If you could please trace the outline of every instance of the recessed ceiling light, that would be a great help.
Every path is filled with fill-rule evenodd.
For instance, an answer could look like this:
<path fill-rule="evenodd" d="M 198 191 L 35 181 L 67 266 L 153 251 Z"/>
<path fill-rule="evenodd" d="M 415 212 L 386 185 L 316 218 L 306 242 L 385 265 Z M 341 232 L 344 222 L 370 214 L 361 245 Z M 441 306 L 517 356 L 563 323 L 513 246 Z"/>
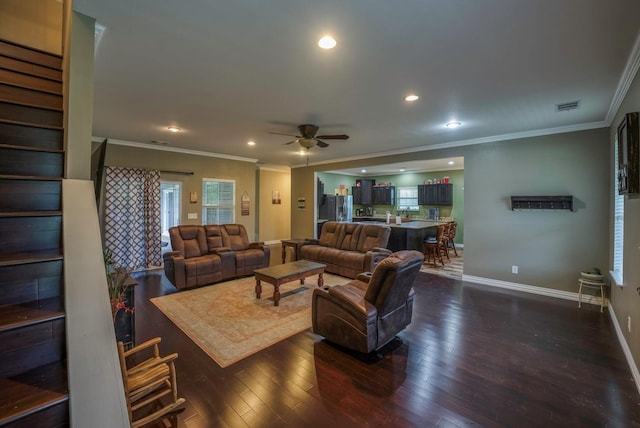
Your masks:
<path fill-rule="evenodd" d="M 300 150 L 296 153 L 299 155 L 303 156 L 308 153 L 304 150 Z"/>
<path fill-rule="evenodd" d="M 405 168 L 400 168 L 400 172 L 404 172 L 405 170 Z"/>
<path fill-rule="evenodd" d="M 362 173 L 366 173 L 367 172 L 366 169 L 362 169 L 361 171 Z"/>
<path fill-rule="evenodd" d="M 251 146 L 254 146 L 256 143 L 253 141 L 248 141 L 247 144 Z"/>
<path fill-rule="evenodd" d="M 452 129 L 456 128 L 460 126 L 461 126 L 461 122 L 456 121 L 452 121 L 447 123 L 446 122 L 445 126 Z"/>
<path fill-rule="evenodd" d="M 335 39 L 333 37 L 326 35 L 321 38 L 318 42 L 318 46 L 322 48 L 323 49 L 331 49 L 335 47 L 337 43 Z"/>
<path fill-rule="evenodd" d="M 171 132 L 176 133 L 182 131 L 182 129 L 176 126 L 170 126 L 166 128 Z"/>
<path fill-rule="evenodd" d="M 454 165 L 454 161 L 450 161 L 449 160 L 448 165 Z"/>
<path fill-rule="evenodd" d="M 405 101 L 412 102 L 417 101 L 419 98 L 419 96 L 414 94 L 410 94 L 404 97 Z"/>

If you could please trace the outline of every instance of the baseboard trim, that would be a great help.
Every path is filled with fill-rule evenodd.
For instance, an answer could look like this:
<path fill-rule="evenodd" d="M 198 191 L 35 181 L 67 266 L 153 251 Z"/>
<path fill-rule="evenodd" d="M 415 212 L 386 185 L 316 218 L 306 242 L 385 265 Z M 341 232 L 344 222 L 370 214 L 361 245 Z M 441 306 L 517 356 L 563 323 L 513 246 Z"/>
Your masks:
<path fill-rule="evenodd" d="M 629 366 L 632 373 L 633 378 L 639 393 L 640 393 L 640 373 L 636 364 L 634 360 L 630 349 L 625 338 L 618 322 L 614 311 L 613 306 L 609 305 L 609 311 L 610 317 L 617 335 L 618 339 Z"/>
<path fill-rule="evenodd" d="M 501 288 L 557 298 L 578 302 L 578 293 L 560 290 L 505 281 L 463 274 L 462 280 L 478 284 Z M 583 294 L 582 297 L 582 302 L 588 304 L 601 305 L 601 298 L 593 295 Z M 608 299 L 605 299 L 604 305 L 608 307 Z"/>

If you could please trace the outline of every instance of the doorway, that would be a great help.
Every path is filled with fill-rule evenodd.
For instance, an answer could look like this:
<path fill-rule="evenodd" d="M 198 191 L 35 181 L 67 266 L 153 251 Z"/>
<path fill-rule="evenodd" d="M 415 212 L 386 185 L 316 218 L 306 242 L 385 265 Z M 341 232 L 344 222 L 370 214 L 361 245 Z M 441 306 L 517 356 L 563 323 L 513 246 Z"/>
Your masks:
<path fill-rule="evenodd" d="M 162 244 L 162 251 L 163 255 L 166 251 L 171 251 L 171 247 L 169 235 L 169 228 L 176 226 L 180 224 L 181 192 L 182 182 L 167 181 L 161 181 L 161 222 Z"/>

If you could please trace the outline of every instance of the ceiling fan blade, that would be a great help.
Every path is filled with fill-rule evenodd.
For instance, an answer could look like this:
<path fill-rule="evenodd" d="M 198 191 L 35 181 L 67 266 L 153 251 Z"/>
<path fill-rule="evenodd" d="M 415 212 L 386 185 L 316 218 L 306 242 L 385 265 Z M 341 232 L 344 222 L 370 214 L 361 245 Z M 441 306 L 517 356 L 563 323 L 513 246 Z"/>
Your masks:
<path fill-rule="evenodd" d="M 302 137 L 297 135 L 291 134 L 282 133 L 276 132 L 268 132 L 268 134 L 279 135 L 289 136 L 293 137 L 300 138 Z"/>
<path fill-rule="evenodd" d="M 322 135 L 315 137 L 317 138 L 333 140 L 345 140 L 349 139 L 349 136 L 344 134 L 339 134 L 337 135 Z"/>
<path fill-rule="evenodd" d="M 295 143 L 299 141 L 300 140 L 297 139 L 284 143 L 284 145 L 287 145 Z"/>
<path fill-rule="evenodd" d="M 328 147 L 329 145 L 329 144 L 323 141 L 316 139 L 317 145 L 320 147 Z"/>

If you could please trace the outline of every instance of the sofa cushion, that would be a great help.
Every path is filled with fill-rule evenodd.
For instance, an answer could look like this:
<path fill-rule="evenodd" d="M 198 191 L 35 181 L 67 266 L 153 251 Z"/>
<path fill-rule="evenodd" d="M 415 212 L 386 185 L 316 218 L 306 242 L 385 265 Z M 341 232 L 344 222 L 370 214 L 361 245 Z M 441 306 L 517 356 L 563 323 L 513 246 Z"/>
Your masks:
<path fill-rule="evenodd" d="M 376 225 L 371 225 L 363 224 L 360 233 L 356 250 L 365 253 L 372 250 L 376 247 L 385 248 L 388 242 L 390 231 L 390 227 L 383 227 Z"/>
<path fill-rule="evenodd" d="M 187 286 L 204 285 L 219 280 L 221 268 L 220 264 L 221 261 L 219 256 L 209 254 L 204 256 L 192 258 L 185 260 L 185 269 L 187 281 Z"/>
<path fill-rule="evenodd" d="M 171 228 L 169 232 L 171 241 L 172 249 L 183 254 L 185 259 L 189 259 L 194 257 L 198 257 L 208 253 L 204 231 L 201 226 L 189 225 L 184 225 Z"/>
<path fill-rule="evenodd" d="M 338 237 L 340 230 L 341 224 L 336 222 L 326 222 L 323 226 L 319 240 L 319 245 L 326 247 L 330 247 L 337 248 Z"/>
<path fill-rule="evenodd" d="M 245 228 L 242 224 L 226 224 L 222 226 L 223 230 L 223 243 L 225 247 L 229 247 L 233 251 L 237 251 L 246 250 L 249 246 L 250 242 Z"/>
<path fill-rule="evenodd" d="M 344 250 L 353 251 L 357 250 L 358 244 L 358 240 L 360 232 L 362 229 L 362 225 L 355 223 L 348 223 L 341 225 L 344 226 L 338 229 L 338 243 L 337 248 Z"/>
<path fill-rule="evenodd" d="M 218 225 L 205 225 L 204 227 L 207 244 L 208 252 L 214 252 L 218 248 L 224 247 L 223 240 L 223 234 L 222 227 Z"/>
<path fill-rule="evenodd" d="M 266 267 L 268 263 L 267 257 L 265 253 L 262 249 L 250 248 L 251 249 L 235 252 L 236 266 L 236 275 L 247 275 L 252 274 L 255 269 L 262 267 Z"/>

